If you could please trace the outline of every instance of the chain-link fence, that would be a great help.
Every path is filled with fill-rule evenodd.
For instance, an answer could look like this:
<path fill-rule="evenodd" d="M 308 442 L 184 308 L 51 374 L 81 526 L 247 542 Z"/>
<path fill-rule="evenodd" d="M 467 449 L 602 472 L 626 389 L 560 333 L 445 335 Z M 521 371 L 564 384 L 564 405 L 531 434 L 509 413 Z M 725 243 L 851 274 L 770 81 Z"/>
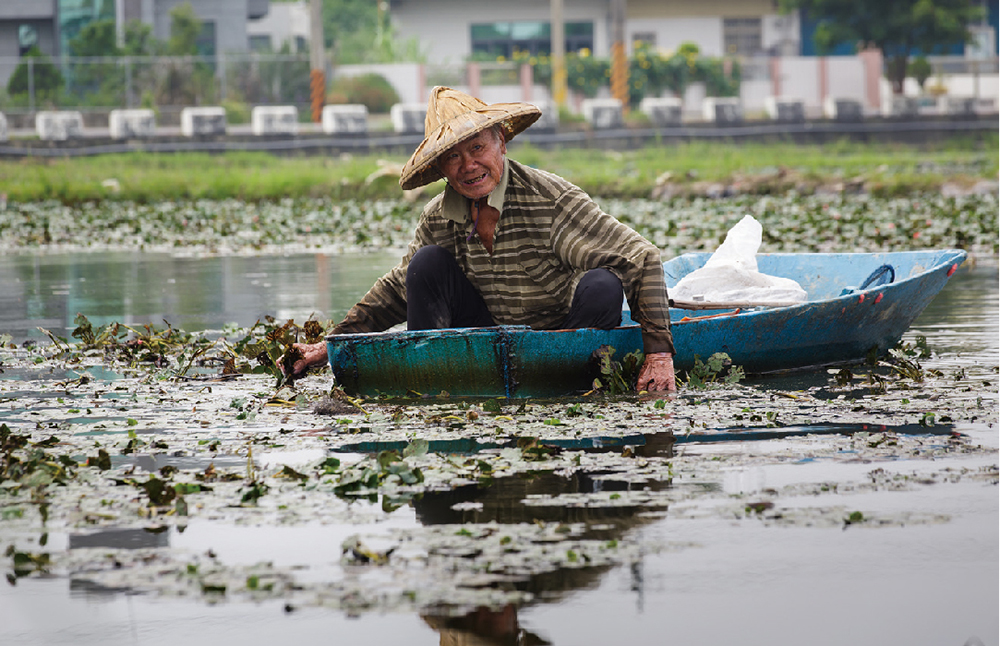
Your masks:
<path fill-rule="evenodd" d="M 309 61 L 307 55 L 251 53 L 208 56 L 162 57 L 0 57 L 0 112 L 5 112 L 11 127 L 32 128 L 32 115 L 40 110 L 71 109 L 101 116 L 87 126 L 104 126 L 108 109 L 155 107 L 158 126 L 179 126 L 181 108 L 189 106 L 224 105 L 229 124 L 248 123 L 253 105 L 295 105 L 300 122 L 309 121 L 311 115 Z M 659 96 L 670 92 L 683 97 L 687 87 L 700 82 L 705 96 L 741 96 L 747 110 L 762 110 L 764 97 L 776 92 L 772 71 L 779 68 L 780 94 L 810 98 L 820 96 L 814 57 L 719 59 L 705 58 L 675 66 L 679 60 L 646 58 L 637 54 L 630 63 L 630 100 L 635 106 L 643 96 Z M 431 85 L 443 85 L 468 88 L 489 102 L 544 99 L 551 80 L 551 62 L 542 58 L 526 57 L 517 61 L 460 63 L 451 65 L 407 64 L 336 67 L 327 77 L 328 90 L 334 91 L 335 76 L 377 72 L 395 89 L 401 102 L 420 102 Z M 997 58 L 979 60 L 960 57 L 930 57 L 930 79 L 921 91 L 993 101 L 997 102 Z M 581 98 L 607 91 L 609 71 L 605 60 L 579 57 L 568 62 L 569 89 Z M 844 77 L 831 62 L 827 91 L 831 96 L 864 96 L 865 79 L 862 70 Z M 838 57 L 839 62 L 854 57 Z"/>
<path fill-rule="evenodd" d="M 38 57 L 0 58 L 0 110 L 33 112 L 44 109 L 74 108 L 93 109 L 152 107 L 163 108 L 223 104 L 239 119 L 242 105 L 248 120 L 251 105 L 296 105 L 304 119 L 308 117 L 310 96 L 308 55 L 245 54 L 239 55 L 168 57 L 65 57 L 54 60 Z"/>

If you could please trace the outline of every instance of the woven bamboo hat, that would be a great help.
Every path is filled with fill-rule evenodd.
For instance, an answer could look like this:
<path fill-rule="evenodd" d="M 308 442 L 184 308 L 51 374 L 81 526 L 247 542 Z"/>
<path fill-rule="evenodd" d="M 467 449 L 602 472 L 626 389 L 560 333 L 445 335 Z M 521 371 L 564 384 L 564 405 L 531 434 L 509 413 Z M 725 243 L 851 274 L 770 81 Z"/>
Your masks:
<path fill-rule="evenodd" d="M 495 125 L 502 127 L 507 142 L 533 124 L 542 115 L 538 107 L 527 103 L 503 103 L 487 104 L 479 99 L 451 88 L 439 86 L 432 89 L 425 121 L 425 137 L 403 168 L 400 179 L 400 186 L 405 190 L 413 189 L 427 184 L 443 177 L 436 167 L 435 162 L 440 155 L 454 146 Z"/>

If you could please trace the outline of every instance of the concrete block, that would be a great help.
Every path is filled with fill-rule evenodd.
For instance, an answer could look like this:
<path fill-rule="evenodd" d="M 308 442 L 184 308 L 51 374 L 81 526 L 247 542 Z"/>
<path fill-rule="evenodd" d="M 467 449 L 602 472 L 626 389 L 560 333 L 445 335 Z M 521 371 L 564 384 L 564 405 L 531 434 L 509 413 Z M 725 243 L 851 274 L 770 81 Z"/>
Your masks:
<path fill-rule="evenodd" d="M 544 99 L 530 102 L 541 110 L 541 116 L 534 123 L 530 129 L 536 131 L 542 131 L 551 132 L 557 130 L 559 123 L 559 111 L 558 107 L 554 101 Z"/>
<path fill-rule="evenodd" d="M 864 112 L 861 102 L 853 99 L 828 97 L 824 100 L 824 116 L 830 119 L 841 122 L 861 122 L 864 118 Z"/>
<path fill-rule="evenodd" d="M 972 97 L 944 96 L 938 98 L 938 105 L 940 113 L 952 116 L 969 117 L 976 115 L 976 99 Z"/>
<path fill-rule="evenodd" d="M 43 111 L 36 114 L 36 131 L 40 139 L 44 140 L 61 141 L 82 136 L 83 126 L 83 117 L 79 111 Z"/>
<path fill-rule="evenodd" d="M 390 111 L 390 116 L 394 130 L 398 134 L 424 134 L 427 105 L 420 103 L 411 103 L 405 104 L 402 103 L 391 106 Z"/>
<path fill-rule="evenodd" d="M 7 141 L 9 137 L 8 130 L 8 126 L 6 116 L 0 111 L 0 141 Z"/>
<path fill-rule="evenodd" d="M 225 135 L 227 123 L 225 109 L 220 106 L 207 106 L 205 107 L 184 107 L 181 112 L 181 130 L 183 135 L 188 137 L 201 136 Z"/>
<path fill-rule="evenodd" d="M 288 105 L 286 106 L 254 106 L 251 111 L 251 130 L 254 135 L 295 135 L 298 131 L 298 112 L 296 106 Z"/>
<path fill-rule="evenodd" d="M 645 97 L 640 103 L 640 110 L 649 117 L 655 126 L 660 127 L 669 127 L 681 125 L 683 103 L 680 98 L 672 97 L 661 98 L 657 97 Z"/>
<path fill-rule="evenodd" d="M 915 97 L 895 95 L 891 94 L 883 98 L 881 109 L 883 117 L 909 118 L 916 117 L 919 112 L 919 101 Z"/>
<path fill-rule="evenodd" d="M 768 96 L 765 100 L 765 111 L 773 121 L 784 123 L 801 123 L 805 121 L 805 112 L 804 103 L 802 99 Z"/>
<path fill-rule="evenodd" d="M 624 126 L 623 107 L 620 100 L 612 98 L 607 99 L 584 99 L 581 104 L 581 110 L 588 123 L 596 129 L 605 129 L 620 128 Z"/>
<path fill-rule="evenodd" d="M 109 126 L 110 136 L 114 139 L 129 139 L 147 137 L 152 137 L 155 133 L 155 112 L 150 109 L 113 109 L 109 115 Z"/>
<path fill-rule="evenodd" d="M 703 116 L 706 121 L 712 122 L 718 125 L 733 125 L 743 123 L 743 109 L 738 97 L 706 97 L 702 104 Z"/>
<path fill-rule="evenodd" d="M 365 134 L 368 129 L 368 111 L 365 105 L 359 104 L 341 104 L 339 105 L 327 105 L 323 107 L 321 115 L 322 131 L 327 134 Z"/>

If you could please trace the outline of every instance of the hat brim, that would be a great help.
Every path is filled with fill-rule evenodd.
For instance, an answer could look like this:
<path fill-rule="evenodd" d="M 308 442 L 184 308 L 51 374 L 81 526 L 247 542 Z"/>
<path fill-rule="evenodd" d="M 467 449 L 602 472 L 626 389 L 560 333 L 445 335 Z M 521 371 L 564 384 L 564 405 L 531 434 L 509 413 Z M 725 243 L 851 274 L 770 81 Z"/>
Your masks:
<path fill-rule="evenodd" d="M 404 167 L 401 173 L 400 185 L 403 190 L 411 190 L 443 178 L 435 163 L 439 156 L 454 146 L 496 125 L 502 126 L 506 141 L 510 140 L 533 124 L 541 115 L 541 110 L 532 104 L 524 103 L 496 103 L 477 110 L 468 111 L 449 120 L 439 126 L 422 141 Z"/>

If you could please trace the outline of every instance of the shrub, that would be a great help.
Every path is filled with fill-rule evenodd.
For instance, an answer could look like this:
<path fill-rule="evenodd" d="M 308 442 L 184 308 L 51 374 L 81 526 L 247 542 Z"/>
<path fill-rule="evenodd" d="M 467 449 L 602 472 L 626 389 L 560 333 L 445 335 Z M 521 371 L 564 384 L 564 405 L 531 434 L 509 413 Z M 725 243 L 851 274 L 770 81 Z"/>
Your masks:
<path fill-rule="evenodd" d="M 228 124 L 244 124 L 250 122 L 251 112 L 249 106 L 245 103 L 241 101 L 232 99 L 228 99 L 220 103 L 225 110 L 226 114 L 226 120 Z"/>
<path fill-rule="evenodd" d="M 912 60 L 909 64 L 908 74 L 915 79 L 922 91 L 925 84 L 932 73 L 932 68 L 925 56 L 919 56 Z"/>
<path fill-rule="evenodd" d="M 29 90 L 29 80 L 28 59 L 33 59 L 32 72 L 32 84 L 35 95 L 37 101 L 41 102 L 54 100 L 62 88 L 63 84 L 63 76 L 51 61 L 49 57 L 41 53 L 37 47 L 32 47 L 23 57 L 8 81 L 7 90 L 11 97 L 18 95 L 28 96 Z"/>
<path fill-rule="evenodd" d="M 354 77 L 344 77 L 335 79 L 328 95 L 328 103 L 335 104 L 349 103 L 365 105 L 370 113 L 388 113 L 392 105 L 400 102 L 399 95 L 391 84 L 381 75 L 374 73 L 370 73 Z"/>

